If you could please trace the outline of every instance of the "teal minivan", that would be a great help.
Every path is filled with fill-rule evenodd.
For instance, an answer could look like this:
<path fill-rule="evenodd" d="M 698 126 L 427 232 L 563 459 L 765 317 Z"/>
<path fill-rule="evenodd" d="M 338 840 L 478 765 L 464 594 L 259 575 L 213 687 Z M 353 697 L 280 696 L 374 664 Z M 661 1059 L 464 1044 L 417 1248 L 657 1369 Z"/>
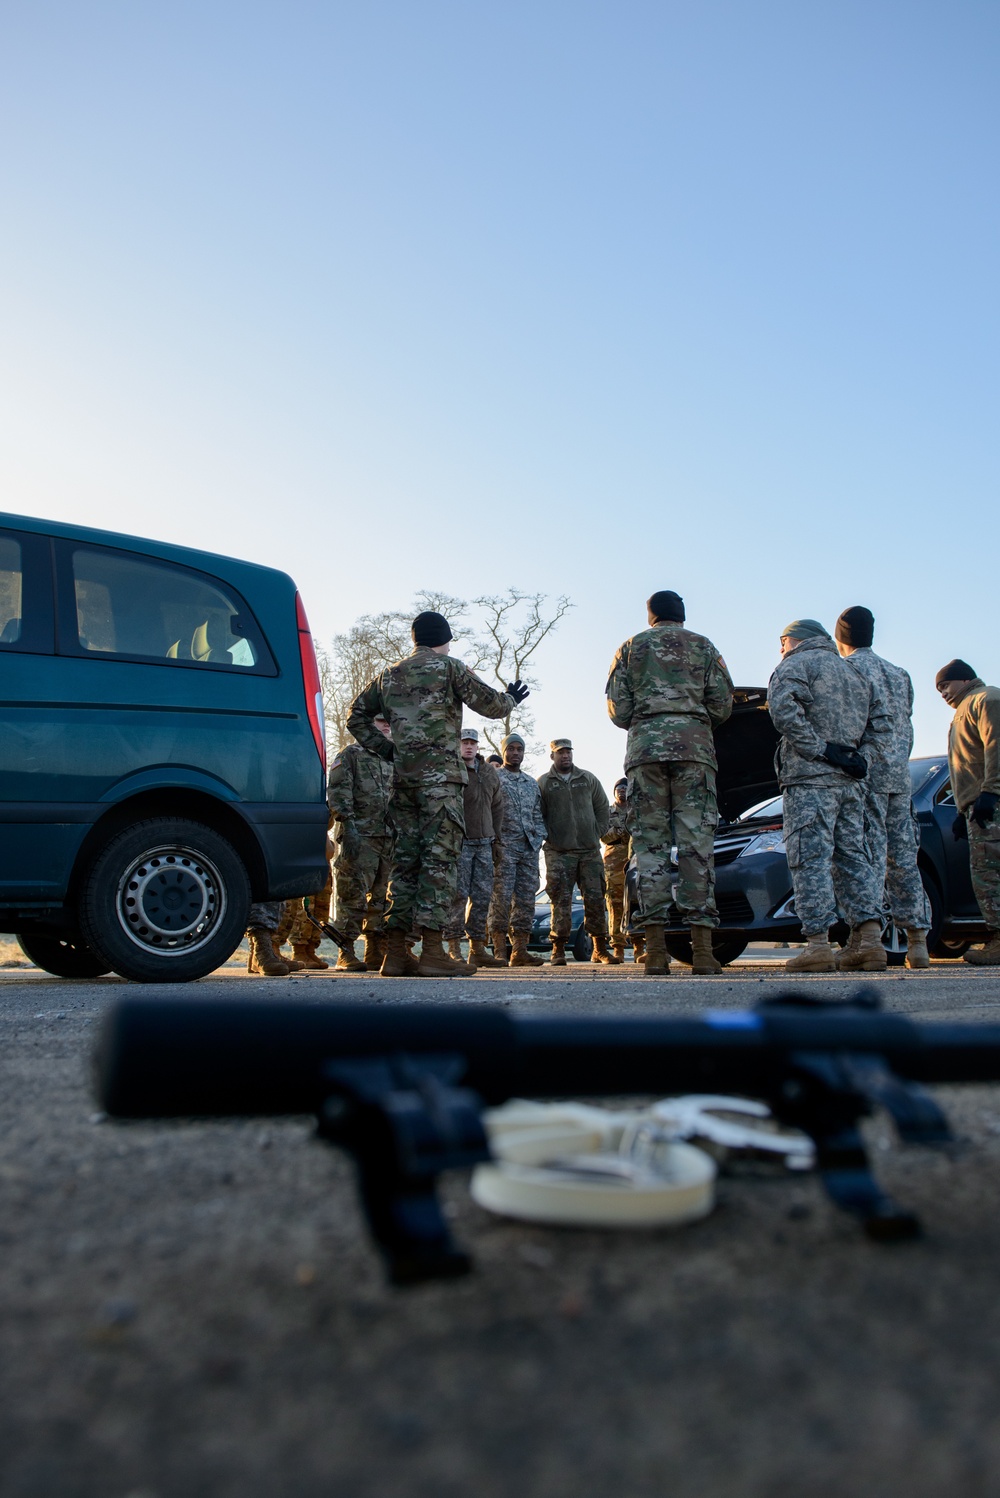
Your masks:
<path fill-rule="evenodd" d="M 14 933 L 31 961 L 60 976 L 89 977 L 110 971 L 143 982 L 186 981 L 206 975 L 229 957 L 242 939 L 251 902 L 319 892 L 327 878 L 324 722 L 319 676 L 307 619 L 294 582 L 280 571 L 198 551 L 82 527 L 0 514 L 0 930 Z"/>

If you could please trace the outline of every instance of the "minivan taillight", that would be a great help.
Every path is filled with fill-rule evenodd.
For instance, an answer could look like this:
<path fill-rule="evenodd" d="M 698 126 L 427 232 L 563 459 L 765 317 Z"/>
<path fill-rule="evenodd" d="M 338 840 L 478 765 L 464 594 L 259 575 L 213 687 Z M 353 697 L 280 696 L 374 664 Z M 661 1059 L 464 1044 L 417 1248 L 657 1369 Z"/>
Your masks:
<path fill-rule="evenodd" d="M 325 720 L 322 693 L 318 667 L 311 633 L 300 595 L 296 593 L 296 613 L 302 673 L 309 721 L 325 777 L 326 765 Z"/>

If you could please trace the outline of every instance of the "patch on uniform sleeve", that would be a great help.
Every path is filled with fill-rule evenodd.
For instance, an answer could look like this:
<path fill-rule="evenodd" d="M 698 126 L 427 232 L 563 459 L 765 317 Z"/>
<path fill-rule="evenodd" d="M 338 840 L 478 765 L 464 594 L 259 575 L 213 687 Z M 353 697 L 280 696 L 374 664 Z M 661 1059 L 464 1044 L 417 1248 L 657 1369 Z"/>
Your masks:
<path fill-rule="evenodd" d="M 339 750 L 332 762 L 331 769 L 337 768 L 341 764 L 342 754 Z"/>

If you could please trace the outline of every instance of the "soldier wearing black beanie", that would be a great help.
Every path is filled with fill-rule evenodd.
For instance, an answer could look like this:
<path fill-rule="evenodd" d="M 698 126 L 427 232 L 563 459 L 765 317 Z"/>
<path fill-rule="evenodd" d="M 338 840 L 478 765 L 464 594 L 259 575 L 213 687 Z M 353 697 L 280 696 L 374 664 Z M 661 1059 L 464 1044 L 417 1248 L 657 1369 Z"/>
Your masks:
<path fill-rule="evenodd" d="M 670 622 L 685 623 L 686 615 L 683 599 L 673 590 L 658 590 L 647 600 L 647 612 L 650 625 L 654 625 L 660 622 Z"/>
<path fill-rule="evenodd" d="M 426 611 L 419 614 L 413 621 L 411 627 L 411 635 L 414 645 L 434 647 L 450 642 L 453 638 L 448 622 L 441 614 L 433 611 Z"/>
<path fill-rule="evenodd" d="M 834 636 L 836 641 L 858 649 L 872 646 L 874 630 L 874 617 L 870 610 L 863 606 L 852 606 L 842 612 L 836 623 Z"/>

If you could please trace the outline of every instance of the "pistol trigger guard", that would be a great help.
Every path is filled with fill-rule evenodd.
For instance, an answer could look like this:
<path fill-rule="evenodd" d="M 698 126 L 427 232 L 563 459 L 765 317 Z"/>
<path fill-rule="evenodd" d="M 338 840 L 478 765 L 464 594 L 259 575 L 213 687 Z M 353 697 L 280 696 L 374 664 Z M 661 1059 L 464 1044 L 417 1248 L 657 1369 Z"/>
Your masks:
<path fill-rule="evenodd" d="M 317 1117 L 318 1137 L 344 1148 L 354 1157 L 362 1206 L 371 1232 L 386 1261 L 391 1282 L 400 1285 L 467 1274 L 472 1259 L 454 1242 L 436 1194 L 437 1178 L 443 1170 L 470 1166 L 491 1158 L 482 1117 L 483 1103 L 476 1092 L 451 1085 L 462 1075 L 466 1063 L 460 1055 L 398 1055 L 331 1062 L 323 1070 L 331 1090 Z"/>

